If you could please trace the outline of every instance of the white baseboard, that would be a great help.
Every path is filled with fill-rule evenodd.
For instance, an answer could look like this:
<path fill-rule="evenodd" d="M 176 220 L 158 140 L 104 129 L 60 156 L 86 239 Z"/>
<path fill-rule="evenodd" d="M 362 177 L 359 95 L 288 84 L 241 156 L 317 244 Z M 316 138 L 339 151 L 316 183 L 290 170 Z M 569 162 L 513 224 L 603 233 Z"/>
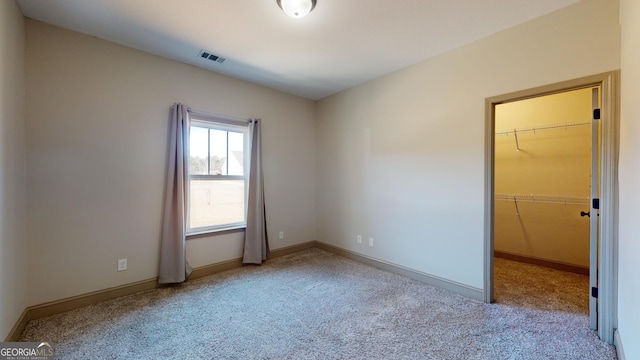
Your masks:
<path fill-rule="evenodd" d="M 622 343 L 620 332 L 616 329 L 614 332 L 614 345 L 616 349 L 618 360 L 626 360 Z"/>

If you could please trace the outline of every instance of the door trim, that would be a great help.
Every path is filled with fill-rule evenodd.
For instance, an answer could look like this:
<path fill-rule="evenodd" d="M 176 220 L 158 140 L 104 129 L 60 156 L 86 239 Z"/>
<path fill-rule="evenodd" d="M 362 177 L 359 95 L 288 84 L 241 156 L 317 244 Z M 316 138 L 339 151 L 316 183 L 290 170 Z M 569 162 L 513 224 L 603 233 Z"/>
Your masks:
<path fill-rule="evenodd" d="M 599 231 L 598 260 L 598 335 L 604 342 L 613 343 L 614 337 L 614 330 L 617 326 L 617 288 L 618 236 L 618 176 L 619 130 L 619 71 L 613 71 L 496 96 L 485 99 L 485 174 L 484 245 L 484 302 L 491 303 L 494 299 L 493 275 L 494 235 L 494 201 L 495 105 L 599 85 L 602 90 L 601 117 L 601 141 L 600 150 L 601 154 L 600 173 L 600 211 L 601 219 Z"/>
<path fill-rule="evenodd" d="M 600 155 L 601 151 L 599 147 L 600 139 L 600 133 L 601 117 L 596 117 L 595 110 L 601 108 L 602 88 L 591 88 L 591 98 L 591 118 L 591 155 L 590 174 L 592 175 L 590 181 L 590 195 L 591 203 L 589 206 L 591 215 L 589 219 L 589 286 L 591 290 L 598 287 L 597 271 L 598 267 L 598 243 L 599 235 L 598 231 L 600 220 L 600 206 L 595 207 L 594 199 L 599 198 L 600 190 L 600 177 L 592 174 L 599 174 Z M 589 299 L 589 308 L 590 326 L 592 330 L 598 330 L 598 299 L 591 293 Z"/>

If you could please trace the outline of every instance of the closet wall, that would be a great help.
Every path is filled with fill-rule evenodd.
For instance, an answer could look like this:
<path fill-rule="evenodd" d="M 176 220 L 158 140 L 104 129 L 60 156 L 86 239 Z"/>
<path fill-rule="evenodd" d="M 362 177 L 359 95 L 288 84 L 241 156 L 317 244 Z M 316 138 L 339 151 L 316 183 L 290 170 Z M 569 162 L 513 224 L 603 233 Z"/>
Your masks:
<path fill-rule="evenodd" d="M 496 119 L 495 158 L 495 205 L 494 244 L 496 253 L 503 253 L 589 268 L 589 218 L 580 216 L 581 211 L 589 211 L 591 148 L 591 89 L 582 89 L 563 93 L 498 105 L 495 112 Z"/>

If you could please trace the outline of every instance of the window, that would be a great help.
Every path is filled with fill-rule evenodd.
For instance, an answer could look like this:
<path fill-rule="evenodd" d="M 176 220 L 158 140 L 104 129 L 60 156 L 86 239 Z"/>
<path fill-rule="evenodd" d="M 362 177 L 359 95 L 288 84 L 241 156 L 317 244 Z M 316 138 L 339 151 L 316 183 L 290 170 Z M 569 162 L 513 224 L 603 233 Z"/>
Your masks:
<path fill-rule="evenodd" d="M 240 227 L 244 227 L 246 223 L 246 210 L 247 188 L 248 181 L 245 164 L 248 164 L 248 139 L 247 126 L 237 126 L 196 117 L 192 114 L 189 139 L 189 197 L 188 228 L 187 232 L 191 234 Z"/>

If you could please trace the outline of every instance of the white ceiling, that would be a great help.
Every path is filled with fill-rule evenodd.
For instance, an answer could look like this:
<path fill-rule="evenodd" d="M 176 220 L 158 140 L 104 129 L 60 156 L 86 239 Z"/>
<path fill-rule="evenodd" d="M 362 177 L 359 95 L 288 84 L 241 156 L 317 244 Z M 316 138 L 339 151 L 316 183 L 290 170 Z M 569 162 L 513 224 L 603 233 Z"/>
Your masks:
<path fill-rule="evenodd" d="M 294 19 L 285 15 L 273 0 L 17 0 L 23 14 L 27 17 L 104 39 L 189 64 L 315 100 L 413 64 L 489 35 L 575 3 L 581 0 L 318 0 L 315 10 L 304 19 Z M 227 59 L 223 64 L 199 58 L 198 54 L 203 48 Z"/>

